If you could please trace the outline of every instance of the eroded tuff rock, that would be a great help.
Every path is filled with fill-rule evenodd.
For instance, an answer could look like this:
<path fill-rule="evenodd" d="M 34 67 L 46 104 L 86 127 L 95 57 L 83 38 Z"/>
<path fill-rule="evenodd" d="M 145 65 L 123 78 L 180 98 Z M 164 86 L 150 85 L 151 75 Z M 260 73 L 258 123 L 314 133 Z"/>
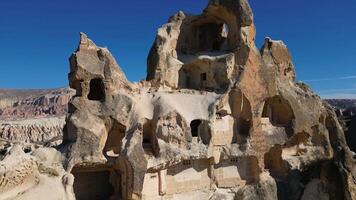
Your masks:
<path fill-rule="evenodd" d="M 51 117 L 49 118 L 42 118 L 28 119 L 13 121 L 4 121 L 0 123 L 0 141 L 11 143 L 22 143 L 44 145 L 48 145 L 53 146 L 58 145 L 62 142 L 63 134 L 63 130 L 65 123 L 65 117 Z"/>
<path fill-rule="evenodd" d="M 63 199 L 74 200 L 75 198 L 73 191 L 73 183 L 74 177 L 63 169 L 62 164 L 63 156 L 56 149 L 50 148 L 41 148 L 25 153 L 20 145 L 14 145 L 13 147 L 9 148 L 3 157 L 0 163 L 0 199 L 28 200 L 37 199 L 35 200 Z"/>
<path fill-rule="evenodd" d="M 70 59 L 69 85 L 77 91 L 70 104 L 62 144 L 56 150 L 40 148 L 41 154 L 33 153 L 31 158 L 38 159 L 39 164 L 46 163 L 45 172 L 55 172 L 55 185 L 62 179 L 60 198 L 65 199 L 89 199 L 278 199 L 356 199 L 354 164 L 341 127 L 332 108 L 326 104 L 303 83 L 295 83 L 295 70 L 285 43 L 267 38 L 262 48 L 258 50 L 254 44 L 255 33 L 252 12 L 247 1 L 211 0 L 201 15 L 193 16 L 180 12 L 170 18 L 168 22 L 159 29 L 148 58 L 147 82 L 130 83 L 108 50 L 97 46 L 85 34 L 81 32 L 79 47 Z M 40 175 L 47 174 L 38 170 Z"/>

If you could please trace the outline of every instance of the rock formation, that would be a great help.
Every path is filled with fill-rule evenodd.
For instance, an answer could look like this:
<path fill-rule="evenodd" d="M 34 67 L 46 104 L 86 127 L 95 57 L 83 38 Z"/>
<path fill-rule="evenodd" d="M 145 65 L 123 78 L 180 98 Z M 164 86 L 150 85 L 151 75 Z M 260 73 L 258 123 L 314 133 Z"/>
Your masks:
<path fill-rule="evenodd" d="M 27 200 L 47 200 L 51 199 L 74 200 L 75 198 L 73 191 L 73 175 L 66 173 L 62 166 L 63 156 L 56 149 L 50 148 L 41 148 L 25 153 L 20 145 L 15 145 L 8 149 L 5 155 L 0 163 L 0 199 Z"/>
<path fill-rule="evenodd" d="M 35 190 L 42 191 L 50 183 L 59 187 L 57 193 L 51 193 L 48 199 L 75 199 L 84 200 L 111 199 L 303 199 L 356 199 L 355 170 L 351 152 L 347 146 L 342 129 L 332 108 L 326 104 L 304 84 L 295 82 L 295 71 L 289 51 L 284 43 L 267 38 L 262 48 L 258 50 L 255 45 L 255 29 L 252 12 L 247 0 L 211 0 L 201 15 L 193 16 L 180 12 L 170 18 L 168 22 L 159 29 L 148 58 L 146 82 L 134 83 L 129 82 L 108 49 L 99 47 L 82 32 L 79 47 L 70 59 L 69 86 L 77 91 L 70 103 L 63 136 L 63 143 L 56 148 L 37 148 L 28 159 L 33 159 L 35 163 L 28 171 L 28 175 L 14 174 L 22 177 L 31 176 L 35 183 L 20 182 L 13 184 L 20 188 L 15 195 L 9 187 L 1 187 L 4 179 L 0 179 L 0 190 L 12 198 L 29 199 Z M 5 152 L 4 166 L 12 163 L 6 160 L 12 156 L 11 150 L 18 147 L 14 146 Z M 6 178 L 12 171 L 2 170 Z"/>
<path fill-rule="evenodd" d="M 0 123 L 0 142 L 1 140 L 13 143 L 19 142 L 20 143 L 36 144 L 45 146 L 48 145 L 53 146 L 58 145 L 61 143 L 63 136 L 63 130 L 65 123 L 65 117 L 51 117 L 49 118 L 27 119 L 23 120 L 13 121 L 4 121 Z"/>

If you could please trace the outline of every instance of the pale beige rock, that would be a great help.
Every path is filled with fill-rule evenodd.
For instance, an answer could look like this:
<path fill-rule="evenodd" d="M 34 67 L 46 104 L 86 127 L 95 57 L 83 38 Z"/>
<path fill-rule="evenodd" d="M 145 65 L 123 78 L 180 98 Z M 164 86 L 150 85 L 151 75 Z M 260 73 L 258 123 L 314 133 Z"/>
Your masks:
<path fill-rule="evenodd" d="M 207 199 L 205 191 L 220 189 L 231 189 L 238 199 L 270 199 L 283 198 L 284 191 L 278 187 L 284 185 L 296 191 L 295 196 L 302 190 L 294 185 L 303 185 L 299 180 L 304 176 L 306 169 L 318 163 L 323 166 L 327 164 L 335 167 L 341 164 L 339 148 L 343 148 L 343 155 L 347 157 L 346 163 L 351 161 L 350 152 L 344 142 L 341 130 L 331 109 L 322 103 L 321 99 L 301 83 L 295 83 L 295 72 L 290 53 L 284 43 L 267 38 L 261 50 L 257 50 L 254 43 L 255 31 L 251 11 L 246 1 L 211 1 L 201 16 L 191 16 L 180 12 L 170 18 L 168 22 L 160 28 L 148 58 L 147 81 L 134 84 L 129 83 L 119 69 L 111 77 L 107 71 L 115 71 L 117 64 L 111 61 L 104 67 L 101 62 L 114 59 L 108 53 L 106 57 L 100 57 L 101 53 L 108 50 L 97 46 L 82 33 L 79 48 L 72 57 L 70 79 L 72 87 L 76 89 L 78 96 L 73 99 L 74 108 L 67 119 L 68 126 L 64 143 L 67 147 L 67 171 L 86 170 L 103 173 L 103 166 L 110 175 L 112 185 L 116 186 L 112 195 L 119 195 L 124 199 L 173 199 L 185 194 L 200 194 L 200 199 Z M 348 177 L 341 174 L 350 174 L 352 168 L 350 164 L 340 175 L 339 171 L 325 170 L 326 177 L 333 173 L 339 174 L 337 180 L 325 182 L 323 187 L 332 187 L 344 184 Z M 337 190 L 333 192 L 349 198 L 352 193 L 351 189 Z M 288 181 L 294 175 L 294 170 L 300 173 L 295 180 L 296 184 L 292 185 Z M 214 198 L 224 198 L 217 191 Z M 112 183 L 112 176 L 116 177 L 115 184 Z M 121 188 L 116 185 L 121 180 Z M 335 137 L 338 143 L 332 144 Z M 116 175 L 121 173 L 121 179 Z"/>
<path fill-rule="evenodd" d="M 63 128 L 65 124 L 65 117 L 47 117 L 49 118 L 27 119 L 12 121 L 4 121 L 0 122 L 0 140 L 2 140 L 11 143 L 18 143 L 42 145 L 53 146 L 58 145 L 62 142 L 63 134 Z"/>
<path fill-rule="evenodd" d="M 159 29 L 148 59 L 147 80 L 136 84 L 129 82 L 107 48 L 98 47 L 85 34 L 81 32 L 79 47 L 70 59 L 69 81 L 76 94 L 71 102 L 64 132 L 63 143 L 56 149 L 43 149 L 34 151 L 31 158 L 38 161 L 39 180 L 48 185 L 39 185 L 30 191 L 42 191 L 50 185 L 63 185 L 56 189 L 61 199 L 71 199 L 75 193 L 76 199 L 212 199 L 306 199 L 318 196 L 345 199 L 355 199 L 355 176 L 352 172 L 354 165 L 351 152 L 346 144 L 343 132 L 331 107 L 326 104 L 303 83 L 295 83 L 295 73 L 290 54 L 284 43 L 267 38 L 261 50 L 257 49 L 254 42 L 256 32 L 250 7 L 246 0 L 211 0 L 202 15 L 192 16 L 180 12 L 170 18 L 168 22 Z M 52 182 L 48 180 L 48 174 L 53 174 Z"/>

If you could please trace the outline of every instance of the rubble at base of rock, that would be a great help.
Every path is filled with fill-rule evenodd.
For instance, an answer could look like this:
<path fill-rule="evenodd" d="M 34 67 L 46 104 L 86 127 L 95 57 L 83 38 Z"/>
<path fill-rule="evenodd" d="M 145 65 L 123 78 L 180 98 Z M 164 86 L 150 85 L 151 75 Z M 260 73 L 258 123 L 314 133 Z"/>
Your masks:
<path fill-rule="evenodd" d="M 64 131 L 62 144 L 54 148 L 37 148 L 24 151 L 20 145 L 15 145 L 2 152 L 0 166 L 0 198 L 19 199 L 76 199 L 80 200 L 99 199 L 246 199 L 356 199 L 355 170 L 352 154 L 346 143 L 343 131 L 332 108 L 325 103 L 304 84 L 295 82 L 295 73 L 290 54 L 285 43 L 267 38 L 259 51 L 255 45 L 255 29 L 252 12 L 247 0 L 211 0 L 201 15 L 193 16 L 180 12 L 170 18 L 168 22 L 159 29 L 148 58 L 147 75 L 146 81 L 135 83 L 129 82 L 108 49 L 99 47 L 82 32 L 79 46 L 70 59 L 69 83 L 76 93 L 70 102 Z M 13 175 L 16 179 L 10 180 Z"/>

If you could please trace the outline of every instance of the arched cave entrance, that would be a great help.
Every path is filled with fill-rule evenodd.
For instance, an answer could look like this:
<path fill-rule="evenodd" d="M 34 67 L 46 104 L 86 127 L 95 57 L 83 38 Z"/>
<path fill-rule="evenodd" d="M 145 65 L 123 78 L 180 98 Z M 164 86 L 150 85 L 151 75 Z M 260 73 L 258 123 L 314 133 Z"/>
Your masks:
<path fill-rule="evenodd" d="M 88 96 L 87 96 L 89 100 L 98 101 L 105 101 L 105 86 L 103 80 L 99 78 L 95 78 L 97 79 L 92 79 L 89 84 L 89 92 Z"/>
<path fill-rule="evenodd" d="M 250 138 L 250 131 L 253 125 L 252 122 L 252 113 L 251 106 L 249 101 L 243 93 L 238 89 L 233 89 L 230 94 L 229 104 L 230 104 L 232 115 L 234 119 L 234 135 L 232 143 L 245 144 L 247 143 L 249 138 Z"/>
<path fill-rule="evenodd" d="M 179 71 L 178 88 L 190 89 L 210 91 L 214 91 L 218 93 L 225 91 L 228 87 L 230 83 L 229 81 L 228 74 L 225 67 L 214 62 L 207 61 L 203 60 L 199 60 L 191 63 L 184 64 Z"/>
<path fill-rule="evenodd" d="M 218 51 L 225 50 L 227 47 L 226 41 L 228 36 L 229 30 L 229 29 L 226 23 L 216 22 L 209 22 L 196 26 L 194 29 L 194 33 L 197 49 L 198 52 L 209 51 Z"/>
<path fill-rule="evenodd" d="M 218 54 L 226 52 L 237 48 L 241 35 L 240 30 L 235 26 L 237 25 L 235 21 L 236 17 L 226 10 L 219 10 L 222 12 L 211 12 L 211 10 L 206 10 L 203 16 L 201 16 L 184 24 L 188 25 L 183 29 L 182 29 L 178 38 L 177 47 L 176 49 L 179 54 L 188 54 L 192 55 L 197 54 L 205 54 L 209 53 Z"/>
<path fill-rule="evenodd" d="M 157 141 L 155 130 L 155 126 L 151 120 L 146 120 L 142 127 L 143 128 L 142 133 L 142 146 L 146 153 L 157 155 L 159 151 Z"/>
<path fill-rule="evenodd" d="M 191 134 L 193 138 L 193 140 L 197 140 L 200 139 L 203 144 L 207 145 L 210 143 L 211 137 L 211 128 L 210 130 L 209 122 L 205 120 L 196 119 L 191 121 L 190 126 Z M 197 139 L 194 139 L 195 138 Z"/>
<path fill-rule="evenodd" d="M 179 88 L 195 89 L 198 90 L 203 89 L 207 89 L 208 79 L 212 79 L 211 75 L 209 73 L 209 65 L 185 64 L 179 71 L 179 82 L 178 84 Z"/>
<path fill-rule="evenodd" d="M 200 120 L 194 120 L 190 122 L 191 133 L 192 137 L 198 137 L 198 135 L 199 127 L 202 121 Z"/>
<path fill-rule="evenodd" d="M 290 137 L 294 134 L 293 127 L 294 120 L 295 118 L 293 110 L 288 100 L 287 100 L 280 96 L 275 96 L 271 98 L 268 98 L 265 102 L 264 108 L 263 109 L 262 118 L 269 118 L 270 123 L 274 126 L 279 127 L 284 127 L 286 132 L 287 136 Z"/>
<path fill-rule="evenodd" d="M 117 122 L 114 122 L 112 127 L 110 131 L 109 132 L 107 140 L 105 146 L 104 151 L 104 155 L 105 155 L 109 157 L 118 157 L 120 153 L 122 145 L 122 140 L 125 136 L 126 128 L 127 127 Z"/>
<path fill-rule="evenodd" d="M 250 119 L 239 118 L 237 127 L 238 131 L 238 133 L 241 137 L 245 138 L 249 137 L 250 133 L 250 131 L 252 124 Z"/>

